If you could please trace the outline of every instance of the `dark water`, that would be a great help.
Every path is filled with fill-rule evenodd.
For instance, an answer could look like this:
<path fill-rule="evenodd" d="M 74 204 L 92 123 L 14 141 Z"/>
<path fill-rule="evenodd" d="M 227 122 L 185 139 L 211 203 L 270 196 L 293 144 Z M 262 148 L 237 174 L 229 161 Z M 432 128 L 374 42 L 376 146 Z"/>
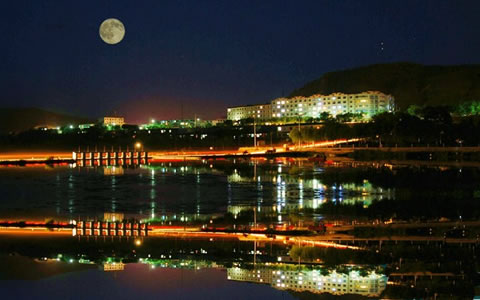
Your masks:
<path fill-rule="evenodd" d="M 195 216 L 238 211 L 245 207 L 253 206 L 280 211 L 287 209 L 318 208 L 323 202 L 329 201 L 350 203 L 361 202 L 367 205 L 374 199 L 394 198 L 393 188 L 373 184 L 366 178 L 342 178 L 343 168 L 325 168 L 304 162 L 242 163 L 215 162 L 211 163 L 199 163 L 167 163 L 133 168 L 111 167 L 102 168 L 58 167 L 17 167 L 0 169 L 0 190 L 2 191 L 1 214 L 5 217 L 35 214 L 39 212 L 43 215 L 71 218 L 101 214 L 106 211 L 136 214 L 146 218 L 185 215 Z M 332 171 L 341 176 L 337 178 L 323 178 Z"/>
<path fill-rule="evenodd" d="M 73 166 L 51 167 L 22 167 L 0 168 L 0 188 L 1 192 L 0 213 L 3 218 L 29 216 L 61 218 L 95 217 L 106 212 L 120 212 L 133 215 L 139 218 L 172 219 L 193 219 L 212 214 L 237 213 L 243 209 L 257 207 L 259 211 L 273 211 L 280 214 L 293 210 L 316 209 L 324 203 L 360 203 L 367 207 L 374 201 L 393 200 L 405 217 L 423 211 L 430 218 L 446 216 L 450 218 L 477 217 L 480 213 L 471 201 L 480 198 L 480 170 L 475 168 L 434 168 L 406 167 L 390 168 L 379 165 L 347 165 L 325 166 L 300 160 L 296 161 L 277 161 L 235 162 L 231 161 L 162 163 L 134 168 L 110 167 L 85 168 Z M 413 202 L 419 211 L 405 211 Z"/>
<path fill-rule="evenodd" d="M 155 298 L 160 294 L 162 299 L 265 299 L 296 299 L 306 294 L 316 298 L 331 295 L 379 296 L 386 288 L 387 279 L 382 266 L 368 265 L 328 266 L 305 264 L 289 264 L 278 262 L 278 257 L 288 258 L 288 247 L 281 244 L 244 242 L 229 238 L 211 240 L 199 238 L 171 238 L 149 237 L 140 247 L 127 239 L 78 239 L 74 237 L 28 236 L 6 237 L 0 235 L 0 293 L 16 299 L 55 299 L 59 298 L 76 299 L 129 299 L 133 297 Z"/>
<path fill-rule="evenodd" d="M 67 273 L 33 281 L 16 280 L 0 281 L 0 290 L 4 299 L 138 299 L 262 299 L 276 298 L 281 299 L 295 299 L 295 297 L 284 291 L 272 288 L 267 285 L 257 285 L 227 279 L 227 271 L 223 269 L 203 269 L 199 270 L 160 268 L 152 269 L 149 265 L 141 264 L 128 264 L 123 271 L 112 272 L 108 273 L 100 269 L 91 269 Z"/>
<path fill-rule="evenodd" d="M 0 235 L 0 294 L 7 299 L 130 299 L 136 297 L 155 299 L 328 299 L 333 296 L 348 295 L 352 299 L 369 296 L 373 298 L 401 294 L 404 299 L 424 297 L 435 294 L 471 296 L 476 284 L 478 244 L 410 243 L 363 244 L 361 254 L 339 250 L 321 252 L 328 265 L 299 264 L 292 260 L 291 253 L 294 246 L 277 242 L 255 244 L 238 240 L 198 240 L 182 237 L 167 239 L 148 237 L 140 247 L 131 240 L 85 239 L 71 236 L 58 238 Z M 362 217 L 393 215 L 407 219 L 421 218 L 433 220 L 446 217 L 452 221 L 477 220 L 480 215 L 480 170 L 475 168 L 419 167 L 415 166 L 395 167 L 387 165 L 361 163 L 330 165 L 320 165 L 304 160 L 208 161 L 162 163 L 133 167 L 87 167 L 68 166 L 0 167 L 0 219 L 32 220 L 101 218 L 105 212 L 118 212 L 130 217 L 158 222 L 188 222 L 230 215 L 235 217 L 245 211 L 254 211 L 272 217 L 274 222 L 286 222 L 294 211 L 307 219 L 320 220 L 327 213 L 336 216 L 346 212 L 334 207 L 353 203 L 364 209 Z M 419 271 L 449 272 L 455 275 L 443 281 L 419 279 L 420 288 L 413 291 L 408 290 L 413 283 L 408 278 L 395 281 L 401 289 L 386 284 L 389 274 L 405 269 Z M 467 232 L 469 238 L 476 238 L 474 229 Z M 334 204 L 329 211 L 322 208 L 325 204 Z"/>
<path fill-rule="evenodd" d="M 274 271 L 270 268 L 262 267 L 252 270 L 219 267 L 211 268 L 196 268 L 192 269 L 164 267 L 147 264 L 136 263 L 124 265 L 122 271 L 114 271 L 106 272 L 100 268 L 93 268 L 65 273 L 35 280 L 7 280 L 0 281 L 0 290 L 7 299 L 133 299 L 137 298 L 180 299 L 298 299 L 298 293 L 312 291 L 311 293 L 324 290 L 331 293 L 340 294 L 347 292 L 358 295 L 375 294 L 379 295 L 385 288 L 386 282 L 386 276 L 366 277 L 359 277 L 355 271 L 351 274 L 340 274 L 334 273 L 328 276 L 323 276 L 317 271 L 289 271 L 282 270 Z"/>

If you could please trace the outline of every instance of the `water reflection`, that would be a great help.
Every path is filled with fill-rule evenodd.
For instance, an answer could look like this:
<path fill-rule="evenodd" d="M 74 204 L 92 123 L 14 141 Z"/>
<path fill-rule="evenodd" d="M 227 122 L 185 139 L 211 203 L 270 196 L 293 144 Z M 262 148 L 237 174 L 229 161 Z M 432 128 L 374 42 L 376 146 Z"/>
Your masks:
<path fill-rule="evenodd" d="M 343 269 L 341 274 L 335 270 L 329 270 L 315 267 L 311 268 L 279 264 L 275 265 L 258 266 L 253 270 L 236 267 L 227 269 L 228 280 L 242 281 L 267 284 L 278 289 L 287 289 L 299 292 L 324 293 L 328 293 L 336 295 L 351 294 L 355 294 L 372 297 L 379 296 L 385 290 L 387 282 L 387 276 L 380 274 L 376 274 L 374 270 L 365 276 L 361 276 L 359 270 L 363 270 L 362 267 Z"/>
<path fill-rule="evenodd" d="M 473 171 L 465 169 L 462 174 L 448 168 L 431 169 L 427 172 L 408 168 L 394 169 L 378 166 L 320 166 L 300 160 L 292 161 L 248 161 L 244 162 L 218 161 L 168 162 L 137 166 L 111 166 L 71 167 L 61 166 L 53 168 L 33 167 L 0 168 L 0 187 L 3 192 L 3 200 L 0 204 L 2 216 L 15 215 L 18 210 L 33 213 L 40 211 L 56 217 L 75 218 L 82 216 L 91 216 L 104 211 L 120 211 L 136 215 L 140 218 L 167 221 L 208 219 L 210 215 L 230 213 L 237 215 L 243 210 L 251 210 L 255 208 L 258 213 L 276 214 L 277 222 L 285 221 L 285 214 L 293 210 L 315 210 L 325 203 L 360 203 L 366 208 L 376 200 L 395 199 L 415 200 L 416 194 L 425 191 L 429 196 L 436 192 L 431 182 L 429 186 L 418 186 L 420 179 L 432 177 L 439 187 L 448 187 L 448 182 L 455 181 L 460 193 L 449 191 L 457 197 L 472 197 L 465 193 L 476 186 L 462 183 Z"/>
<path fill-rule="evenodd" d="M 213 237 L 186 237 L 183 233 L 173 236 L 142 238 L 139 244 L 137 237 L 125 238 L 96 237 L 91 239 L 51 233 L 38 236 L 24 230 L 17 230 L 16 235 L 1 233 L 0 238 L 0 278 L 14 282 L 19 279 L 41 279 L 58 274 L 93 269 L 97 271 L 96 280 L 113 273 L 128 274 L 136 269 L 134 277 L 159 282 L 159 272 L 175 270 L 189 270 L 193 271 L 212 270 L 222 271 L 220 278 L 204 272 L 205 276 L 213 276 L 214 286 L 224 281 L 261 284 L 272 289 L 289 293 L 304 293 L 344 295 L 349 294 L 378 298 L 402 295 L 402 298 L 422 298 L 436 294 L 470 296 L 473 292 L 473 285 L 476 279 L 475 260 L 479 253 L 475 243 L 446 243 L 442 241 L 433 242 L 422 240 L 402 242 L 394 241 L 375 242 L 359 241 L 357 250 L 349 249 L 290 245 L 276 239 L 257 241 L 246 240 L 240 235 L 234 238 L 220 235 Z M 144 285 L 134 280 L 130 285 L 140 293 L 144 289 Z M 89 282 L 91 275 L 84 273 L 78 275 L 81 282 Z M 107 214 L 105 218 L 113 220 L 122 219 L 122 214 Z M 21 282 L 24 288 L 30 286 L 31 282 Z M 56 282 L 63 277 L 57 276 L 49 280 Z M 147 297 L 153 296 L 149 291 L 144 291 Z M 189 281 L 184 284 L 188 286 L 195 284 Z M 147 267 L 138 269 L 139 264 Z M 0 290 L 3 284 L 0 279 Z"/>
<path fill-rule="evenodd" d="M 260 166 L 255 162 L 247 164 L 237 164 L 230 166 L 234 170 L 227 169 L 221 165 L 216 167 L 210 163 L 186 165 L 170 163 L 166 163 L 159 166 L 152 165 L 144 167 L 153 170 L 157 170 L 164 175 L 175 175 L 179 173 L 184 175 L 195 174 L 197 186 L 195 190 L 197 215 L 202 211 L 198 202 L 202 193 L 199 183 L 201 179 L 209 175 L 226 176 L 227 186 L 227 211 L 236 214 L 243 210 L 257 207 L 259 212 L 263 211 L 267 212 L 274 211 L 280 213 L 285 210 L 310 208 L 315 210 L 323 203 L 330 201 L 348 203 L 355 203 L 360 202 L 365 206 L 370 205 L 373 200 L 392 199 L 396 196 L 393 189 L 374 186 L 365 178 L 361 183 L 349 182 L 343 182 L 340 177 L 338 183 L 328 184 L 323 182 L 319 175 L 324 170 L 308 166 L 264 165 Z M 244 193 L 247 188 L 253 201 L 246 201 Z M 305 174 L 299 172 L 303 170 L 311 171 L 310 167 L 314 170 L 313 174 Z"/>
<path fill-rule="evenodd" d="M 241 266 L 240 264 L 230 267 L 224 262 L 217 262 L 212 260 L 155 258 L 150 257 L 140 258 L 136 261 L 123 262 L 121 258 L 109 257 L 102 261 L 95 262 L 87 257 L 73 258 L 69 255 L 59 254 L 56 258 L 42 257 L 34 260 L 21 256 L 8 257 L 0 256 L 0 262 L 8 264 L 9 268 L 20 268 L 28 264 L 30 270 L 24 270 L 20 273 L 0 267 L 0 278 L 17 279 L 11 277 L 15 272 L 19 278 L 31 278 L 40 279 L 63 272 L 75 272 L 94 267 L 106 273 L 117 272 L 129 272 L 129 265 L 147 265 L 149 269 L 142 269 L 142 274 L 136 274 L 141 277 L 150 276 L 148 270 L 161 270 L 184 269 L 196 271 L 211 269 L 226 271 L 223 278 L 229 281 L 263 284 L 275 289 L 302 293 L 307 292 L 318 294 L 326 293 L 336 295 L 345 295 L 350 294 L 371 297 L 379 297 L 386 288 L 388 277 L 384 274 L 377 274 L 373 266 L 361 266 L 351 265 L 337 269 L 320 266 L 294 265 L 279 263 L 258 264 L 254 267 L 250 265 Z M 38 277 L 30 272 L 42 274 Z M 140 284 L 136 289 L 143 289 Z"/>
<path fill-rule="evenodd" d="M 480 225 L 472 218 L 479 207 L 474 203 L 480 194 L 480 173 L 479 169 L 427 168 L 386 168 L 382 166 L 341 165 L 321 166 L 301 160 L 257 161 L 208 161 L 159 163 L 146 166 L 121 166 L 0 168 L 0 187 L 2 194 L 0 209 L 1 219 L 36 220 L 30 215 L 35 214 L 41 222 L 5 224 L 0 237 L 0 274 L 2 278 L 15 279 L 21 273 L 55 274 L 83 270 L 72 266 L 82 266 L 102 274 L 134 274 L 144 280 L 158 280 L 151 272 L 178 270 L 206 270 L 222 277 L 214 282 L 245 283 L 258 283 L 248 288 L 261 286 L 277 293 L 292 295 L 297 292 L 362 295 L 373 297 L 387 297 L 401 293 L 404 298 L 427 298 L 435 294 L 472 296 L 477 276 Z M 408 216 L 419 209 L 437 218 L 423 223 L 418 222 L 388 224 L 369 221 L 357 226 L 350 223 L 339 226 L 320 219 L 326 216 L 322 210 L 330 204 L 359 203 L 355 208 L 379 208 L 371 214 L 388 211 L 393 204 L 400 208 L 392 211 Z M 55 272 L 39 272 L 40 268 L 60 266 Z M 459 214 L 464 217 L 471 211 L 469 224 L 454 215 Z M 450 211 L 454 218 L 436 221 Z M 22 263 L 14 262 L 18 257 L 28 257 Z M 77 220 L 77 226 L 71 226 L 66 220 Z M 73 238 L 70 233 L 73 227 L 78 231 Z M 62 223 L 62 230 L 51 227 Z M 332 207 L 333 215 L 339 212 Z"/>

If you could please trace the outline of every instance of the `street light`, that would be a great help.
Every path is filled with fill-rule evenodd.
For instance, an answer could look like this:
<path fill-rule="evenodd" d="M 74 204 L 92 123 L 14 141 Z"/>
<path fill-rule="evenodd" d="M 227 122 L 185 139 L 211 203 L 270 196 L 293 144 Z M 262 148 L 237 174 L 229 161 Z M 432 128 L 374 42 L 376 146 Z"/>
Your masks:
<path fill-rule="evenodd" d="M 256 122 L 255 115 L 253 115 L 254 122 L 253 126 L 254 124 L 254 146 L 256 150 L 257 147 L 257 142 L 256 138 L 257 140 L 256 127 Z"/>
<path fill-rule="evenodd" d="M 382 147 L 381 136 L 382 135 L 376 135 L 377 140 L 378 138 L 379 144 L 380 145 L 378 145 L 380 149 Z"/>

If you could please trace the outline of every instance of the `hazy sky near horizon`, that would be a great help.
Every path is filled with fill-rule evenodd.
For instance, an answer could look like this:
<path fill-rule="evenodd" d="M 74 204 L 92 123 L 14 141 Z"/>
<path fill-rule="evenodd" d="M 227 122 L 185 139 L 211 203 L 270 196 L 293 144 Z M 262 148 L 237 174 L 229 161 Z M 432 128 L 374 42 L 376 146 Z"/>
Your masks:
<path fill-rule="evenodd" d="M 461 64 L 480 63 L 480 1 L 402 0 L 269 1 L 161 1 L 95 0 L 73 1 L 20 1 L 3 2 L 0 14 L 0 67 L 1 106 L 39 107 L 86 116 L 97 117 L 115 112 L 126 116 L 128 122 L 144 122 L 153 117 L 158 119 L 179 118 L 192 118 L 194 113 L 203 118 L 216 118 L 226 114 L 226 106 L 268 102 L 273 98 L 285 95 L 326 72 L 375 63 L 406 61 L 428 64 Z M 126 32 L 124 40 L 116 45 L 108 45 L 101 40 L 98 33 L 100 24 L 107 18 L 118 18 L 125 24 Z"/>

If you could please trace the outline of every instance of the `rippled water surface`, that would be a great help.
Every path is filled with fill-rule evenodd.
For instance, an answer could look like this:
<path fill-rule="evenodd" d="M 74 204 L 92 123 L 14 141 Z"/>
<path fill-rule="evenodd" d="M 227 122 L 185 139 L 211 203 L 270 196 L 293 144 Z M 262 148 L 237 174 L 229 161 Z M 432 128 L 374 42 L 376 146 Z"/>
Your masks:
<path fill-rule="evenodd" d="M 36 214 L 67 217 L 90 216 L 108 211 L 129 213 L 146 217 L 168 215 L 198 215 L 234 212 L 245 207 L 254 206 L 281 211 L 287 209 L 316 208 L 325 201 L 356 202 L 361 201 L 368 205 L 373 199 L 393 198 L 395 193 L 392 188 L 372 184 L 367 178 L 362 177 L 363 169 L 359 169 L 354 179 L 345 167 L 324 167 L 301 161 L 289 162 L 225 162 L 161 163 L 132 168 L 112 167 L 78 167 L 72 166 L 44 167 L 22 167 L 0 168 L 1 213 L 4 217 Z"/>
<path fill-rule="evenodd" d="M 467 267 L 475 265 L 476 248 L 460 243 L 445 246 L 443 239 L 432 243 L 422 236 L 418 245 L 410 242 L 398 243 L 363 242 L 360 246 L 316 248 L 280 240 L 267 234 L 259 242 L 252 236 L 209 232 L 200 238 L 195 230 L 185 235 L 185 227 L 195 223 L 198 231 L 217 219 L 232 223 L 220 226 L 246 226 L 257 218 L 269 226 L 285 226 L 287 221 L 300 227 L 301 222 L 323 221 L 324 217 L 340 218 L 338 207 L 349 217 L 371 218 L 382 212 L 393 213 L 404 218 L 423 216 L 433 222 L 444 216 L 455 220 L 472 219 L 480 212 L 476 200 L 480 197 L 480 170 L 475 168 L 401 166 L 372 163 L 317 164 L 306 159 L 276 160 L 161 162 L 132 167 L 81 167 L 74 165 L 56 166 L 0 167 L 0 219 L 31 220 L 101 220 L 107 212 L 125 213 L 125 218 L 146 221 L 169 228 L 155 236 L 142 237 L 112 236 L 75 236 L 46 229 L 42 234 L 32 235 L 33 229 L 20 227 L 0 236 L 0 293 L 10 299 L 130 299 L 135 297 L 177 299 L 326 299 L 334 295 L 348 295 L 354 299 L 363 296 L 378 298 L 382 293 L 395 294 L 396 290 L 386 285 L 393 270 L 409 263 L 412 267 L 423 266 L 424 270 L 465 272 L 467 281 L 445 279 L 446 292 L 471 294 L 475 270 Z M 429 235 L 441 229 L 414 230 L 414 234 Z M 475 238 L 475 228 L 464 231 L 468 238 Z M 452 236 L 460 229 L 445 227 L 444 231 Z M 417 251 L 422 251 L 425 262 L 418 264 Z M 410 287 L 412 282 L 397 278 L 397 283 Z M 173 228 L 180 231 L 168 237 L 162 236 Z M 310 230 L 319 237 L 326 232 Z M 352 207 L 330 204 L 358 204 Z M 346 244 L 355 243 L 356 236 Z M 413 253 L 415 258 L 405 258 Z"/>

